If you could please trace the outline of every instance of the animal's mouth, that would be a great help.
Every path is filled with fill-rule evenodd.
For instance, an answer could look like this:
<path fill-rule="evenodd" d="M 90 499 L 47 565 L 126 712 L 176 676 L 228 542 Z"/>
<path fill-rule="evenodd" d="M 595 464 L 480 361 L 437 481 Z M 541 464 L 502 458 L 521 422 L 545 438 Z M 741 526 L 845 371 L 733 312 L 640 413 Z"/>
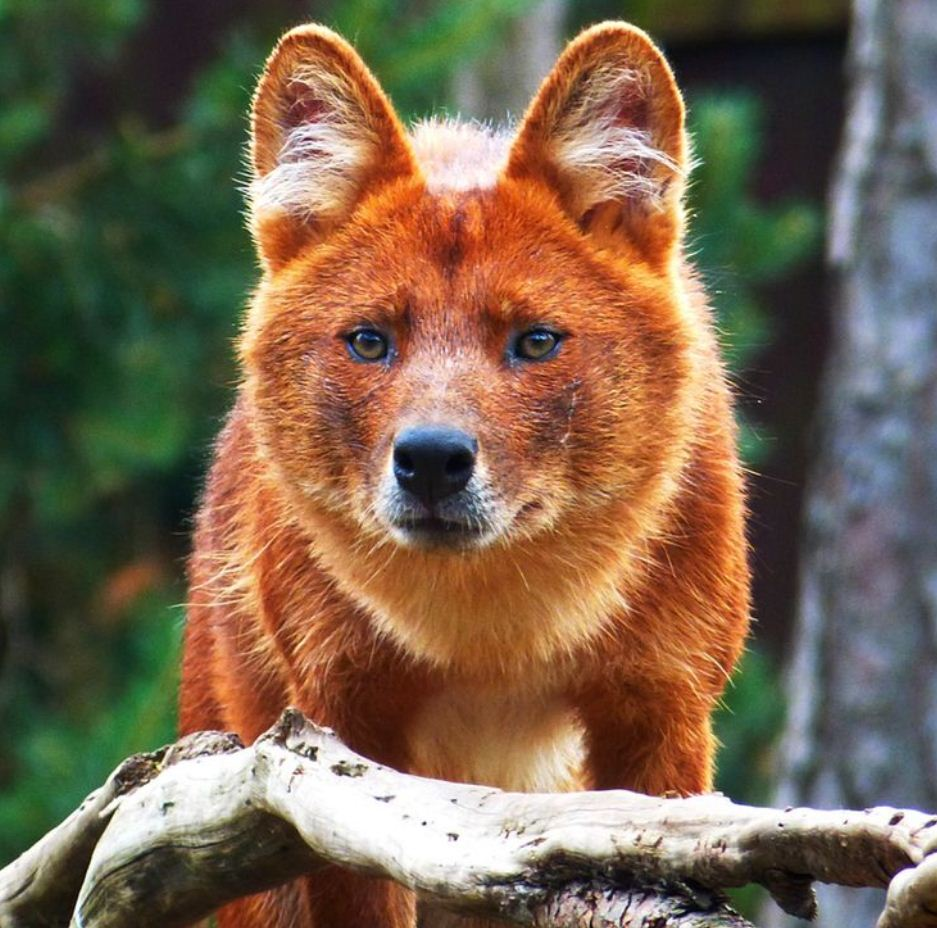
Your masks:
<path fill-rule="evenodd" d="M 459 512 L 460 507 L 450 507 L 449 510 L 398 511 L 388 521 L 391 534 L 399 543 L 415 549 L 465 551 L 486 547 L 503 535 L 504 530 L 498 522 L 475 510 L 471 512 Z M 522 505 L 512 520 L 522 531 L 528 531 L 535 525 L 545 508 L 543 501 L 536 498 Z"/>
<path fill-rule="evenodd" d="M 487 531 L 477 523 L 443 518 L 438 516 L 423 516 L 404 519 L 394 523 L 394 528 L 406 543 L 425 548 L 442 547 L 455 548 L 474 547 Z"/>

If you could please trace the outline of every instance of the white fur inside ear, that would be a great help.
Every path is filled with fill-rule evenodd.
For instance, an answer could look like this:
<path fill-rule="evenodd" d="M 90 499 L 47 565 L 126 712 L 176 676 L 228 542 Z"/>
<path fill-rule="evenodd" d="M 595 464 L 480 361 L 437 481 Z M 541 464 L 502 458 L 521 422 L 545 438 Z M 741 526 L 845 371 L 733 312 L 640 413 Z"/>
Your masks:
<path fill-rule="evenodd" d="M 593 70 L 575 92 L 559 115 L 550 140 L 551 155 L 561 174 L 567 178 L 574 201 L 573 208 L 581 216 L 594 206 L 611 201 L 633 201 L 659 209 L 670 178 L 683 176 L 683 168 L 673 157 L 654 144 L 653 126 L 623 124 L 620 112 L 623 101 L 647 102 L 650 91 L 647 76 L 638 71 L 611 66 Z"/>
<path fill-rule="evenodd" d="M 274 168 L 262 176 L 254 178 L 249 189 L 250 208 L 257 217 L 272 212 L 286 212 L 303 221 L 337 218 L 350 212 L 358 195 L 364 177 L 379 155 L 379 138 L 349 83 L 342 75 L 313 67 L 307 67 L 293 75 L 288 88 L 295 107 L 301 114 L 305 105 L 309 106 L 312 116 L 287 129 Z"/>

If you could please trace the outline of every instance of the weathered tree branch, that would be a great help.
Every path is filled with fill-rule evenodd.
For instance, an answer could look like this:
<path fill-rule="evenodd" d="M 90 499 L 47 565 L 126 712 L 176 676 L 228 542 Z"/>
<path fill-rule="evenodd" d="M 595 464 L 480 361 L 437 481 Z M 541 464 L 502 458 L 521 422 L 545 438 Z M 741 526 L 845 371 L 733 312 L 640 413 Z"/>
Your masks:
<path fill-rule="evenodd" d="M 523 925 L 658 926 L 662 928 L 742 928 L 746 923 L 725 906 L 718 889 L 761 882 L 787 911 L 809 917 L 813 911 L 812 879 L 852 886 L 893 886 L 879 928 L 923 928 L 937 924 L 937 859 L 926 856 L 937 846 L 937 819 L 919 812 L 876 809 L 859 812 L 826 812 L 804 809 L 770 810 L 736 805 L 719 795 L 663 800 L 622 791 L 563 794 L 517 794 L 402 775 L 356 755 L 332 735 L 291 711 L 249 749 L 227 736 L 203 733 L 166 751 L 125 762 L 70 818 L 0 873 L 0 924 L 12 928 L 68 925 L 94 928 L 188 925 L 231 899 L 278 884 L 330 862 L 389 877 L 415 890 L 423 900 L 460 912 L 499 917 Z"/>

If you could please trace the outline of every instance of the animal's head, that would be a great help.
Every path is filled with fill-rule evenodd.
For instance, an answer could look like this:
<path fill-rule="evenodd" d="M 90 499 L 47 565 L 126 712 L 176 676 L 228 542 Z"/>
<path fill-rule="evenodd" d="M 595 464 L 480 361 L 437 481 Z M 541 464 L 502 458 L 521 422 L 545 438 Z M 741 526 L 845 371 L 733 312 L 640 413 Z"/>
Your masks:
<path fill-rule="evenodd" d="M 677 284 L 686 147 L 682 102 L 667 63 L 642 31 L 614 22 L 589 29 L 568 46 L 513 136 L 445 123 L 424 125 L 408 136 L 372 75 L 347 43 L 324 28 L 307 25 L 287 33 L 268 60 L 253 103 L 251 225 L 265 272 L 244 335 L 242 349 L 262 447 L 297 498 L 350 519 L 363 539 L 449 554 L 533 537 L 622 500 L 638 509 L 673 482 L 685 450 L 686 388 L 694 354 L 682 289 Z"/>

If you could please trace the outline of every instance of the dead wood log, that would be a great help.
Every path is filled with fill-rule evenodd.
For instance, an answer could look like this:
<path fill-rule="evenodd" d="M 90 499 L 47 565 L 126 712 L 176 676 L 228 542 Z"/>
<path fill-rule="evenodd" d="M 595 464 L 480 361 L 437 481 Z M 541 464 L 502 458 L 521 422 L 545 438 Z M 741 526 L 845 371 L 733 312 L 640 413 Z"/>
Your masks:
<path fill-rule="evenodd" d="M 742 928 L 747 923 L 729 909 L 718 890 L 753 882 L 763 884 L 786 910 L 807 918 L 813 913 L 812 880 L 855 886 L 893 886 L 879 928 L 937 927 L 937 859 L 926 856 L 937 846 L 937 818 L 922 813 L 879 808 L 861 812 L 763 809 L 736 805 L 719 795 L 667 800 L 621 791 L 562 794 L 518 794 L 403 775 L 353 753 L 332 734 L 290 711 L 249 749 L 217 733 L 195 736 L 166 751 L 127 762 L 77 812 L 0 873 L 0 925 L 12 928 L 72 925 L 76 928 L 144 928 L 190 924 L 235 897 L 268 888 L 331 862 L 395 879 L 435 906 L 539 927 L 579 925 L 662 928 Z"/>

